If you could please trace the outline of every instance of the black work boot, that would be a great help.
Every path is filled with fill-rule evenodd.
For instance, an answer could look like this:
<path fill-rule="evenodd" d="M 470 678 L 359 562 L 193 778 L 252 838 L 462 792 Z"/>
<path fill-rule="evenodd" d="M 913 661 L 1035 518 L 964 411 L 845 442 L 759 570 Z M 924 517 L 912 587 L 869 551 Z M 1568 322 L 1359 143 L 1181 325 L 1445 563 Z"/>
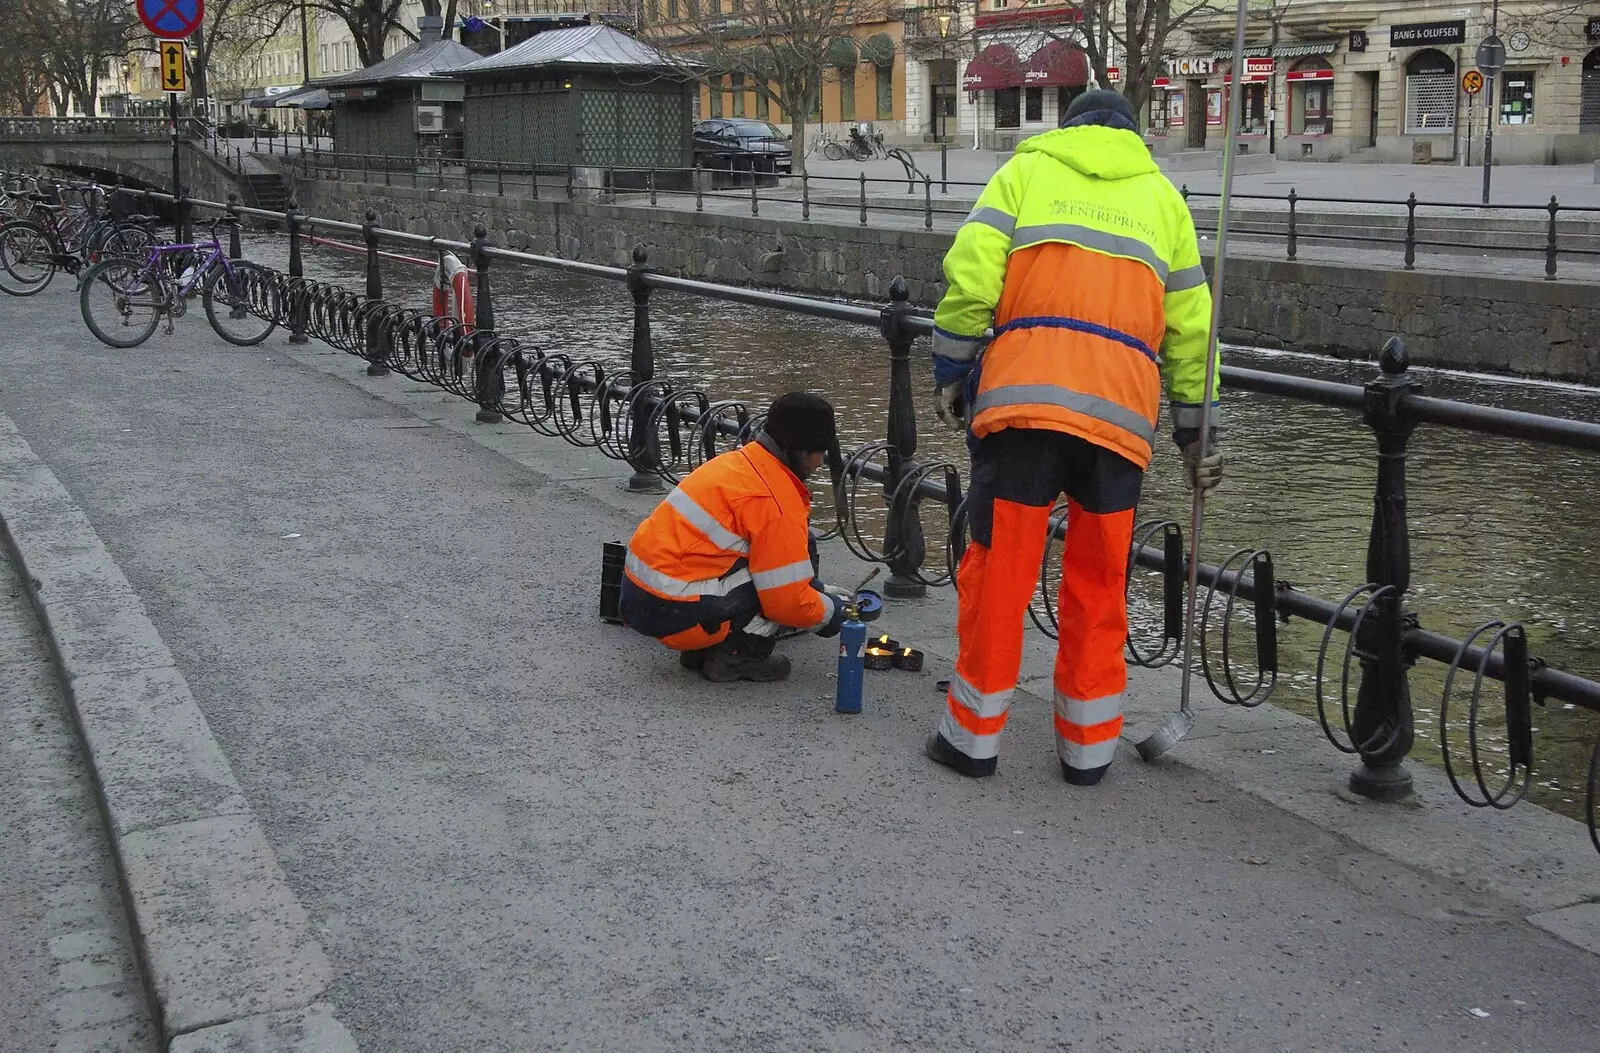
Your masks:
<path fill-rule="evenodd" d="M 791 672 L 791 662 L 787 656 L 772 654 L 776 640 L 740 633 L 736 633 L 706 651 L 701 673 L 706 680 L 717 683 L 727 683 L 743 680 L 757 682 L 771 682 L 785 680 Z"/>
<path fill-rule="evenodd" d="M 980 778 L 994 774 L 997 769 L 997 758 L 974 759 L 963 754 L 936 731 L 925 743 L 925 752 L 928 757 L 936 762 L 970 778 Z"/>
<path fill-rule="evenodd" d="M 680 652 L 679 660 L 682 668 L 696 672 L 701 671 L 704 665 L 709 649 L 698 649 L 696 650 L 687 650 Z"/>
<path fill-rule="evenodd" d="M 1063 760 L 1061 764 L 1063 774 L 1066 782 L 1073 785 L 1082 786 L 1093 786 L 1100 782 L 1109 768 L 1109 764 L 1090 769 L 1079 769 L 1071 767 Z"/>

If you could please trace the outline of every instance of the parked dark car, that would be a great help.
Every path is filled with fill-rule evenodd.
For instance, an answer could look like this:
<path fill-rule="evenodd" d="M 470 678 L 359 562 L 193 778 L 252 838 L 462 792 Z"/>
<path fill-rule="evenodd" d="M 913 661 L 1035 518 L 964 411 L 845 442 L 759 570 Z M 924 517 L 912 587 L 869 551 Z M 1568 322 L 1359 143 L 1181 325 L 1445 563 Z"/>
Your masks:
<path fill-rule="evenodd" d="M 696 161 L 704 167 L 787 174 L 791 172 L 793 151 L 790 137 L 773 124 L 765 121 L 741 118 L 712 118 L 695 123 L 693 132 Z"/>

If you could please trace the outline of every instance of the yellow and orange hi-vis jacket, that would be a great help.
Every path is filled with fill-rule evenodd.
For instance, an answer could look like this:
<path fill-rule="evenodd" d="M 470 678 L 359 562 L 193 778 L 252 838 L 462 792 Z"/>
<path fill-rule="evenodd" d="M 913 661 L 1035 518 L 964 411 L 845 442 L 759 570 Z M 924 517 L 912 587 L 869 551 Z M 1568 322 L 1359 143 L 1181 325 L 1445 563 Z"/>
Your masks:
<path fill-rule="evenodd" d="M 987 185 L 943 261 L 948 288 L 935 313 L 935 375 L 942 386 L 966 375 L 983 347 L 975 394 L 968 408 L 971 431 L 978 437 L 1004 428 L 1038 428 L 1075 434 L 1147 468 L 1152 452 L 1164 375 L 1175 430 L 1199 427 L 1212 302 L 1187 204 L 1157 167 L 1140 137 L 1132 131 L 1091 125 L 1054 130 L 1025 140 Z M 995 335 L 984 349 L 983 334 L 992 326 Z"/>

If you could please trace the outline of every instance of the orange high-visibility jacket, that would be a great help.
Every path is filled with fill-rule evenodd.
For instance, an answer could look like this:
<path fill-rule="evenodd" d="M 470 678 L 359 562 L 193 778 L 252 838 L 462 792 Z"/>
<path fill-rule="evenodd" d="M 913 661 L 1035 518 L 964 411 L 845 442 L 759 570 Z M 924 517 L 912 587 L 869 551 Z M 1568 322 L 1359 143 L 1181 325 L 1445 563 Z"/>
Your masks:
<path fill-rule="evenodd" d="M 1138 134 L 1106 126 L 1060 128 L 1026 140 L 987 185 L 943 262 L 948 288 L 935 313 L 935 375 L 964 373 L 983 346 L 983 332 L 992 325 L 995 334 L 982 355 L 975 399 L 969 407 L 972 432 L 979 437 L 1004 428 L 1048 429 L 1077 435 L 1144 467 L 1150 462 L 1164 376 L 1175 428 L 1199 427 L 1212 304 L 1187 203 L 1156 166 Z"/>
<path fill-rule="evenodd" d="M 687 476 L 633 533 L 626 558 L 626 574 L 638 587 L 667 603 L 696 603 L 703 597 L 723 596 L 753 584 L 764 616 L 773 622 L 800 629 L 818 629 L 834 615 L 833 600 L 813 586 L 815 571 L 809 555 L 810 491 L 760 440 L 714 458 Z"/>

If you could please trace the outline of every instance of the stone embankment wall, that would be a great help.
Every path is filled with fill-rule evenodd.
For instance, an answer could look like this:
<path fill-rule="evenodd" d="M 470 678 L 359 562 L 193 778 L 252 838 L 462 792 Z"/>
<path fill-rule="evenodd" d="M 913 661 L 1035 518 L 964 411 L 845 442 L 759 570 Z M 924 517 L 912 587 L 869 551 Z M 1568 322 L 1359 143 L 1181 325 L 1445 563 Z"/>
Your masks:
<path fill-rule="evenodd" d="M 467 241 L 476 223 L 483 222 L 497 245 L 585 262 L 626 266 L 636 242 L 646 245 L 651 267 L 683 276 L 832 296 L 883 299 L 894 275 L 905 275 L 913 303 L 932 307 L 944 291 L 940 263 L 952 237 L 947 233 L 656 209 L 594 202 L 538 201 L 491 195 L 318 181 L 300 184 L 302 209 L 332 218 L 358 219 L 370 206 L 386 227 Z M 1372 358 L 1390 335 L 1403 334 L 1416 364 L 1600 383 L 1600 285 L 1447 275 L 1373 267 L 1241 258 L 1230 259 L 1229 294 L 1224 305 L 1224 338 L 1234 342 L 1348 358 Z"/>

